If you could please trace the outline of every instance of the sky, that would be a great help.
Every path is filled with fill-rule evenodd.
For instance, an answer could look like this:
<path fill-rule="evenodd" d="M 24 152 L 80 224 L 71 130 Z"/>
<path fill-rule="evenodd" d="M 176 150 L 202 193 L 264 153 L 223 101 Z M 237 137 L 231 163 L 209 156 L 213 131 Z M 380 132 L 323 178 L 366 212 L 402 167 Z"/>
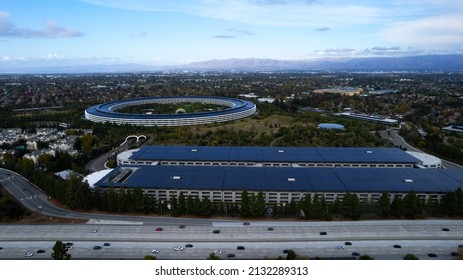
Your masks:
<path fill-rule="evenodd" d="M 463 0 L 457 0 L 300 0 L 87 0 L 0 0 L 0 67 L 23 66 L 55 66 L 97 64 L 117 64 L 132 63 L 152 65 L 176 65 L 213 59 L 256 58 L 291 60 L 350 57 L 389 57 L 434 54 L 463 54 Z"/>

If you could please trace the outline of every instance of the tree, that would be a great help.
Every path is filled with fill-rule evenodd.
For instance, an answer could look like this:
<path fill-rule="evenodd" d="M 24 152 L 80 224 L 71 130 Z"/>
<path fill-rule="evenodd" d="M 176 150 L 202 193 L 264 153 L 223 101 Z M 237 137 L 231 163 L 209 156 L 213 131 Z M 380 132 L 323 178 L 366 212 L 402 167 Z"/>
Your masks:
<path fill-rule="evenodd" d="M 403 215 L 403 203 L 402 199 L 400 195 L 396 195 L 393 200 L 391 206 L 391 212 L 394 217 L 399 218 Z"/>
<path fill-rule="evenodd" d="M 344 217 L 350 218 L 355 220 L 359 219 L 359 218 L 361 214 L 361 209 L 359 200 L 356 194 L 352 194 L 348 192 L 347 192 L 344 197 L 341 207 L 341 212 Z"/>
<path fill-rule="evenodd" d="M 157 260 L 156 256 L 152 255 L 145 255 L 143 259 L 144 260 Z"/>
<path fill-rule="evenodd" d="M 70 260 L 71 258 L 71 254 L 68 254 L 68 249 L 65 244 L 61 241 L 56 241 L 56 242 L 52 249 L 53 251 L 51 255 L 51 257 L 55 260 Z"/>
<path fill-rule="evenodd" d="M 297 257 L 297 255 L 295 251 L 291 249 L 289 249 L 287 255 L 286 260 L 295 260 Z"/>
<path fill-rule="evenodd" d="M 363 255 L 359 257 L 359 260 L 374 260 L 374 258 L 368 255 Z"/>
<path fill-rule="evenodd" d="M 383 192 L 377 203 L 377 210 L 379 215 L 383 218 L 388 218 L 391 214 L 391 206 L 389 194 L 388 192 Z"/>
<path fill-rule="evenodd" d="M 214 252 L 210 254 L 209 255 L 207 258 L 207 260 L 220 260 L 220 259 L 219 255 L 218 257 Z"/>
<path fill-rule="evenodd" d="M 241 194 L 241 201 L 240 216 L 243 217 L 250 217 L 251 215 L 251 205 L 249 196 L 247 190 L 243 190 Z"/>
<path fill-rule="evenodd" d="M 405 216 L 408 218 L 414 219 L 419 217 L 422 216 L 423 208 L 423 204 L 421 200 L 416 194 L 415 190 L 411 190 L 403 199 L 403 207 Z"/>
<path fill-rule="evenodd" d="M 420 259 L 416 256 L 412 254 L 408 254 L 404 256 L 403 260 L 418 260 Z"/>

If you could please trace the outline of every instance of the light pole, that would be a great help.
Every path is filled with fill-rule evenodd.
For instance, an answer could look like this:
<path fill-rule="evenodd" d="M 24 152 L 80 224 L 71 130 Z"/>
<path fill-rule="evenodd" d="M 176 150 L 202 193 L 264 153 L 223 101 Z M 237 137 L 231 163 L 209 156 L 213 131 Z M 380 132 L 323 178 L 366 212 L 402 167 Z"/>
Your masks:
<path fill-rule="evenodd" d="M 161 217 L 163 214 L 163 208 L 164 200 L 161 200 Z"/>

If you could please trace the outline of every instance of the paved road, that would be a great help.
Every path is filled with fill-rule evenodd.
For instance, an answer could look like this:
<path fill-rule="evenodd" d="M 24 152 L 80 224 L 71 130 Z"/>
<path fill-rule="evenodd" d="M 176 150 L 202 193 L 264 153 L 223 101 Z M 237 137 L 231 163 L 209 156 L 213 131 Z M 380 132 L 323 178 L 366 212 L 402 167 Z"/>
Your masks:
<path fill-rule="evenodd" d="M 396 147 L 405 148 L 409 151 L 418 152 L 424 152 L 410 145 L 399 135 L 398 136 L 398 131 L 389 129 L 384 131 L 380 131 L 380 136 L 388 141 Z M 449 161 L 445 160 L 442 159 L 442 166 L 447 169 L 462 169 L 463 171 L 463 166 L 457 164 Z"/>
<path fill-rule="evenodd" d="M 67 218 L 82 219 L 86 220 L 90 219 L 104 221 L 123 221 L 136 222 L 150 224 L 176 225 L 183 224 L 206 225 L 211 225 L 213 220 L 201 219 L 179 218 L 152 216 L 132 216 L 92 213 L 77 212 L 62 208 L 59 207 L 53 204 L 49 199 L 40 189 L 33 185 L 27 180 L 18 174 L 6 169 L 0 169 L 0 182 L 5 189 L 9 192 L 28 209 L 32 211 L 41 213 L 45 215 L 57 217 Z"/>
<path fill-rule="evenodd" d="M 222 259 L 229 253 L 235 254 L 237 259 L 260 259 L 266 257 L 276 258 L 283 255 L 283 249 L 294 249 L 299 255 L 348 258 L 354 252 L 371 255 L 376 259 L 401 259 L 407 253 L 415 254 L 422 259 L 452 259 L 450 253 L 457 250 L 458 245 L 463 244 L 463 221 L 453 221 L 432 220 L 428 221 L 375 221 L 353 222 L 308 222 L 304 223 L 284 222 L 251 222 L 251 226 L 245 226 L 241 223 L 218 222 L 210 226 L 187 226 L 183 228 L 171 226 L 164 227 L 162 232 L 155 231 L 153 226 L 135 225 L 113 225 L 91 224 L 67 225 L 0 225 L 0 246 L 4 248 L 0 252 L 0 258 L 7 259 L 25 258 L 25 252 L 34 252 L 33 258 L 49 258 L 55 239 L 73 243 L 72 256 L 77 259 L 141 259 L 155 248 L 161 252 L 156 256 L 160 259 L 204 259 L 215 250 L 220 250 Z M 185 251 L 173 251 L 174 246 L 183 246 Z M 39 249 L 45 250 L 49 254 L 36 254 Z M 220 234 L 213 234 L 213 229 L 220 229 Z M 237 250 L 237 246 L 244 246 L 246 250 Z M 434 253 L 438 257 L 428 257 L 428 253 Z M 194 248 L 186 248 L 185 244 L 192 244 Z M 101 250 L 92 249 L 96 245 L 101 246 Z M 319 235 L 320 231 L 325 231 L 328 235 Z M 442 231 L 442 227 L 447 227 L 450 231 Z M 344 245 L 346 241 L 350 241 L 353 245 Z M 273 226 L 273 231 L 267 230 L 269 226 Z M 111 246 L 102 246 L 106 241 Z M 393 248 L 398 244 L 402 248 Z"/>

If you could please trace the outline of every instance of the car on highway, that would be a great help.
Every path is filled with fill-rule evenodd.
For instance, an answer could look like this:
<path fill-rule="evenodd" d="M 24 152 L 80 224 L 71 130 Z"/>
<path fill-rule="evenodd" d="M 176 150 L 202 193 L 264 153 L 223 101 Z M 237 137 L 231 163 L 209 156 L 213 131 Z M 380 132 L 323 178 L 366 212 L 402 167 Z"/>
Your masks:
<path fill-rule="evenodd" d="M 337 248 L 336 249 L 340 250 L 344 249 L 344 247 L 339 245 L 335 247 Z"/>
<path fill-rule="evenodd" d="M 244 222 L 243 225 L 246 226 L 250 226 L 250 223 L 248 222 Z"/>
<path fill-rule="evenodd" d="M 269 227 L 268 226 L 267 231 L 274 231 L 274 228 L 273 227 Z"/>
<path fill-rule="evenodd" d="M 99 231 L 95 229 L 91 231 L 93 232 L 91 233 L 97 233 Z"/>
<path fill-rule="evenodd" d="M 152 254 L 159 254 L 160 252 L 161 251 L 157 249 L 153 249 L 152 252 Z"/>
<path fill-rule="evenodd" d="M 110 243 L 106 242 L 102 245 L 106 247 L 110 246 Z"/>
<path fill-rule="evenodd" d="M 214 235 L 215 234 L 219 234 L 220 232 L 220 230 L 213 230 Z"/>
<path fill-rule="evenodd" d="M 430 253 L 429 252 L 428 257 L 431 257 L 434 258 L 438 256 L 434 253 Z"/>
<path fill-rule="evenodd" d="M 227 258 L 231 258 L 235 257 L 235 254 L 231 253 L 230 253 L 226 255 Z"/>
<path fill-rule="evenodd" d="M 158 227 L 154 230 L 159 232 L 164 230 L 163 229 L 162 227 Z"/>
<path fill-rule="evenodd" d="M 191 244 L 186 244 L 185 247 L 188 248 L 193 248 L 193 245 Z"/>
<path fill-rule="evenodd" d="M 217 255 L 219 255 L 223 252 L 220 250 L 214 250 L 214 252 L 213 253 Z"/>
<path fill-rule="evenodd" d="M 289 250 L 288 249 L 284 249 L 283 252 L 284 254 L 288 254 Z"/>
<path fill-rule="evenodd" d="M 93 250 L 99 250 L 103 247 L 100 246 L 93 246 Z"/>
<path fill-rule="evenodd" d="M 392 246 L 394 247 L 392 248 L 402 248 L 401 245 L 396 244 Z"/>
<path fill-rule="evenodd" d="M 73 243 L 69 242 L 66 242 L 65 244 L 65 248 L 68 250 L 72 250 L 73 248 Z"/>
<path fill-rule="evenodd" d="M 442 231 L 449 231 L 449 228 L 442 228 Z"/>
<path fill-rule="evenodd" d="M 321 231 L 323 232 L 318 233 L 321 235 L 327 235 L 327 232 Z"/>
<path fill-rule="evenodd" d="M 179 225 L 179 228 L 183 229 L 187 226 L 184 225 Z"/>
<path fill-rule="evenodd" d="M 349 246 L 353 245 L 352 244 L 351 242 L 345 242 L 344 245 Z"/>
<path fill-rule="evenodd" d="M 461 255 L 457 252 L 451 252 L 451 256 L 459 256 Z"/>
<path fill-rule="evenodd" d="M 0 247 L 0 250 L 3 250 L 3 247 Z"/>
<path fill-rule="evenodd" d="M 361 255 L 357 252 L 352 252 L 352 256 L 356 257 Z"/>
<path fill-rule="evenodd" d="M 32 252 L 26 252 L 25 255 L 25 257 L 31 257 L 35 254 Z"/>
<path fill-rule="evenodd" d="M 38 255 L 39 254 L 42 254 L 46 252 L 44 251 L 46 250 L 41 249 L 37 250 Z"/>
<path fill-rule="evenodd" d="M 245 247 L 243 246 L 237 246 L 237 250 L 245 250 Z"/>
<path fill-rule="evenodd" d="M 185 248 L 181 246 L 180 246 L 173 247 L 173 250 L 176 251 L 183 251 L 184 249 Z"/>

